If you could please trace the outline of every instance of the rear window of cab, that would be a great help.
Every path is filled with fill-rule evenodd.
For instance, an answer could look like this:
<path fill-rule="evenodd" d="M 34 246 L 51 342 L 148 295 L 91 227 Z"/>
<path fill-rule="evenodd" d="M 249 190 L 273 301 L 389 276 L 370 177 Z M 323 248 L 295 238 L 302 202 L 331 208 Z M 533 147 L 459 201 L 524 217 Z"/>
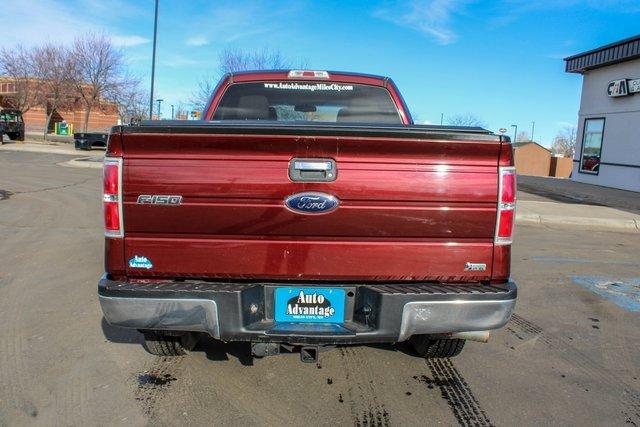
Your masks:
<path fill-rule="evenodd" d="M 382 123 L 401 124 L 401 118 L 388 90 L 382 87 L 360 84 L 332 82 L 290 81 L 271 81 L 267 82 L 235 83 L 229 86 L 222 97 L 214 114 L 213 120 L 257 120 L 286 122 L 371 123 Z"/>

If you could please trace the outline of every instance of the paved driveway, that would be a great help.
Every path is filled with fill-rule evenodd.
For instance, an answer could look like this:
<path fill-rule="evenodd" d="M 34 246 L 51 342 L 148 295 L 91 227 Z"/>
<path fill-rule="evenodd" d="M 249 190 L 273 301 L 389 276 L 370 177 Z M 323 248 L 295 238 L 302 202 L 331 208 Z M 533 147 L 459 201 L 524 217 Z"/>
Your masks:
<path fill-rule="evenodd" d="M 459 358 L 429 361 L 416 357 L 404 346 L 345 347 L 322 354 L 318 365 L 301 364 L 296 353 L 256 360 L 249 357 L 246 344 L 223 345 L 207 339 L 188 357 L 173 359 L 154 358 L 143 351 L 139 333 L 110 327 L 102 319 L 96 296 L 96 283 L 103 270 L 99 170 L 57 166 L 69 157 L 31 153 L 0 152 L 0 425 L 179 425 L 514 425 L 604 425 L 640 423 L 640 317 L 633 305 L 624 307 L 615 298 L 638 298 L 640 240 L 635 234 L 525 226 L 517 227 L 512 270 L 519 287 L 519 303 L 512 321 L 487 344 L 469 343 Z"/>

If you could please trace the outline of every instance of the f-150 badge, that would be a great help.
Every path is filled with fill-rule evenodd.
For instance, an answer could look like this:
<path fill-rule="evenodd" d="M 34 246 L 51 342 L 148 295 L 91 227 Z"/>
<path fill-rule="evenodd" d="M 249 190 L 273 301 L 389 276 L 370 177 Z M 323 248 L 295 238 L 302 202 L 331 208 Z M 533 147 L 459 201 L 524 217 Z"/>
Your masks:
<path fill-rule="evenodd" d="M 178 195 L 139 195 L 137 201 L 138 204 L 146 204 L 169 205 L 180 205 L 182 200 L 182 196 Z"/>
<path fill-rule="evenodd" d="M 330 212 L 336 209 L 339 204 L 339 200 L 334 196 L 328 194 L 316 192 L 305 192 L 294 194 L 286 198 L 284 203 L 287 208 L 295 212 L 305 214 L 321 214 Z"/>

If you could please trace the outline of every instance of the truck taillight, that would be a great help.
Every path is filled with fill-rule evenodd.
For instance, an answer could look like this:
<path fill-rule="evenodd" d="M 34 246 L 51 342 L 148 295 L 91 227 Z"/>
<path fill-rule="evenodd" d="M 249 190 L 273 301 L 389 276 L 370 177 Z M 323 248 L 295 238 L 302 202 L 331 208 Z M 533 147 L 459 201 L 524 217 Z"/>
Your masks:
<path fill-rule="evenodd" d="M 516 174 L 515 167 L 499 167 L 499 193 L 496 230 L 495 239 L 495 244 L 507 245 L 512 243 L 513 228 L 515 219 L 516 193 Z"/>
<path fill-rule="evenodd" d="M 122 170 L 122 158 L 105 158 L 103 166 L 103 207 L 105 227 L 105 235 L 109 237 L 123 237 L 122 214 L 122 188 L 121 184 Z"/>

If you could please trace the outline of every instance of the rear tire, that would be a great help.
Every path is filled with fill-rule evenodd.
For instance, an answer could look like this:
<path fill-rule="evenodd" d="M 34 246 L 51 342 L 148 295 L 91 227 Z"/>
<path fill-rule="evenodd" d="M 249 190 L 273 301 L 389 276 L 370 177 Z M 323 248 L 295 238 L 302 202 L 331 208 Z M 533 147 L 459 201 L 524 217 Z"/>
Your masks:
<path fill-rule="evenodd" d="M 424 335 L 415 335 L 410 338 L 410 342 L 414 349 L 421 357 L 428 358 L 447 358 L 454 357 L 460 354 L 466 341 L 462 339 L 446 339 L 434 338 Z"/>
<path fill-rule="evenodd" d="M 166 357 L 179 356 L 185 355 L 194 348 L 197 341 L 197 335 L 192 333 L 187 333 L 176 335 L 169 334 L 159 331 L 141 331 L 144 336 L 144 341 L 146 350 L 153 355 Z"/>

